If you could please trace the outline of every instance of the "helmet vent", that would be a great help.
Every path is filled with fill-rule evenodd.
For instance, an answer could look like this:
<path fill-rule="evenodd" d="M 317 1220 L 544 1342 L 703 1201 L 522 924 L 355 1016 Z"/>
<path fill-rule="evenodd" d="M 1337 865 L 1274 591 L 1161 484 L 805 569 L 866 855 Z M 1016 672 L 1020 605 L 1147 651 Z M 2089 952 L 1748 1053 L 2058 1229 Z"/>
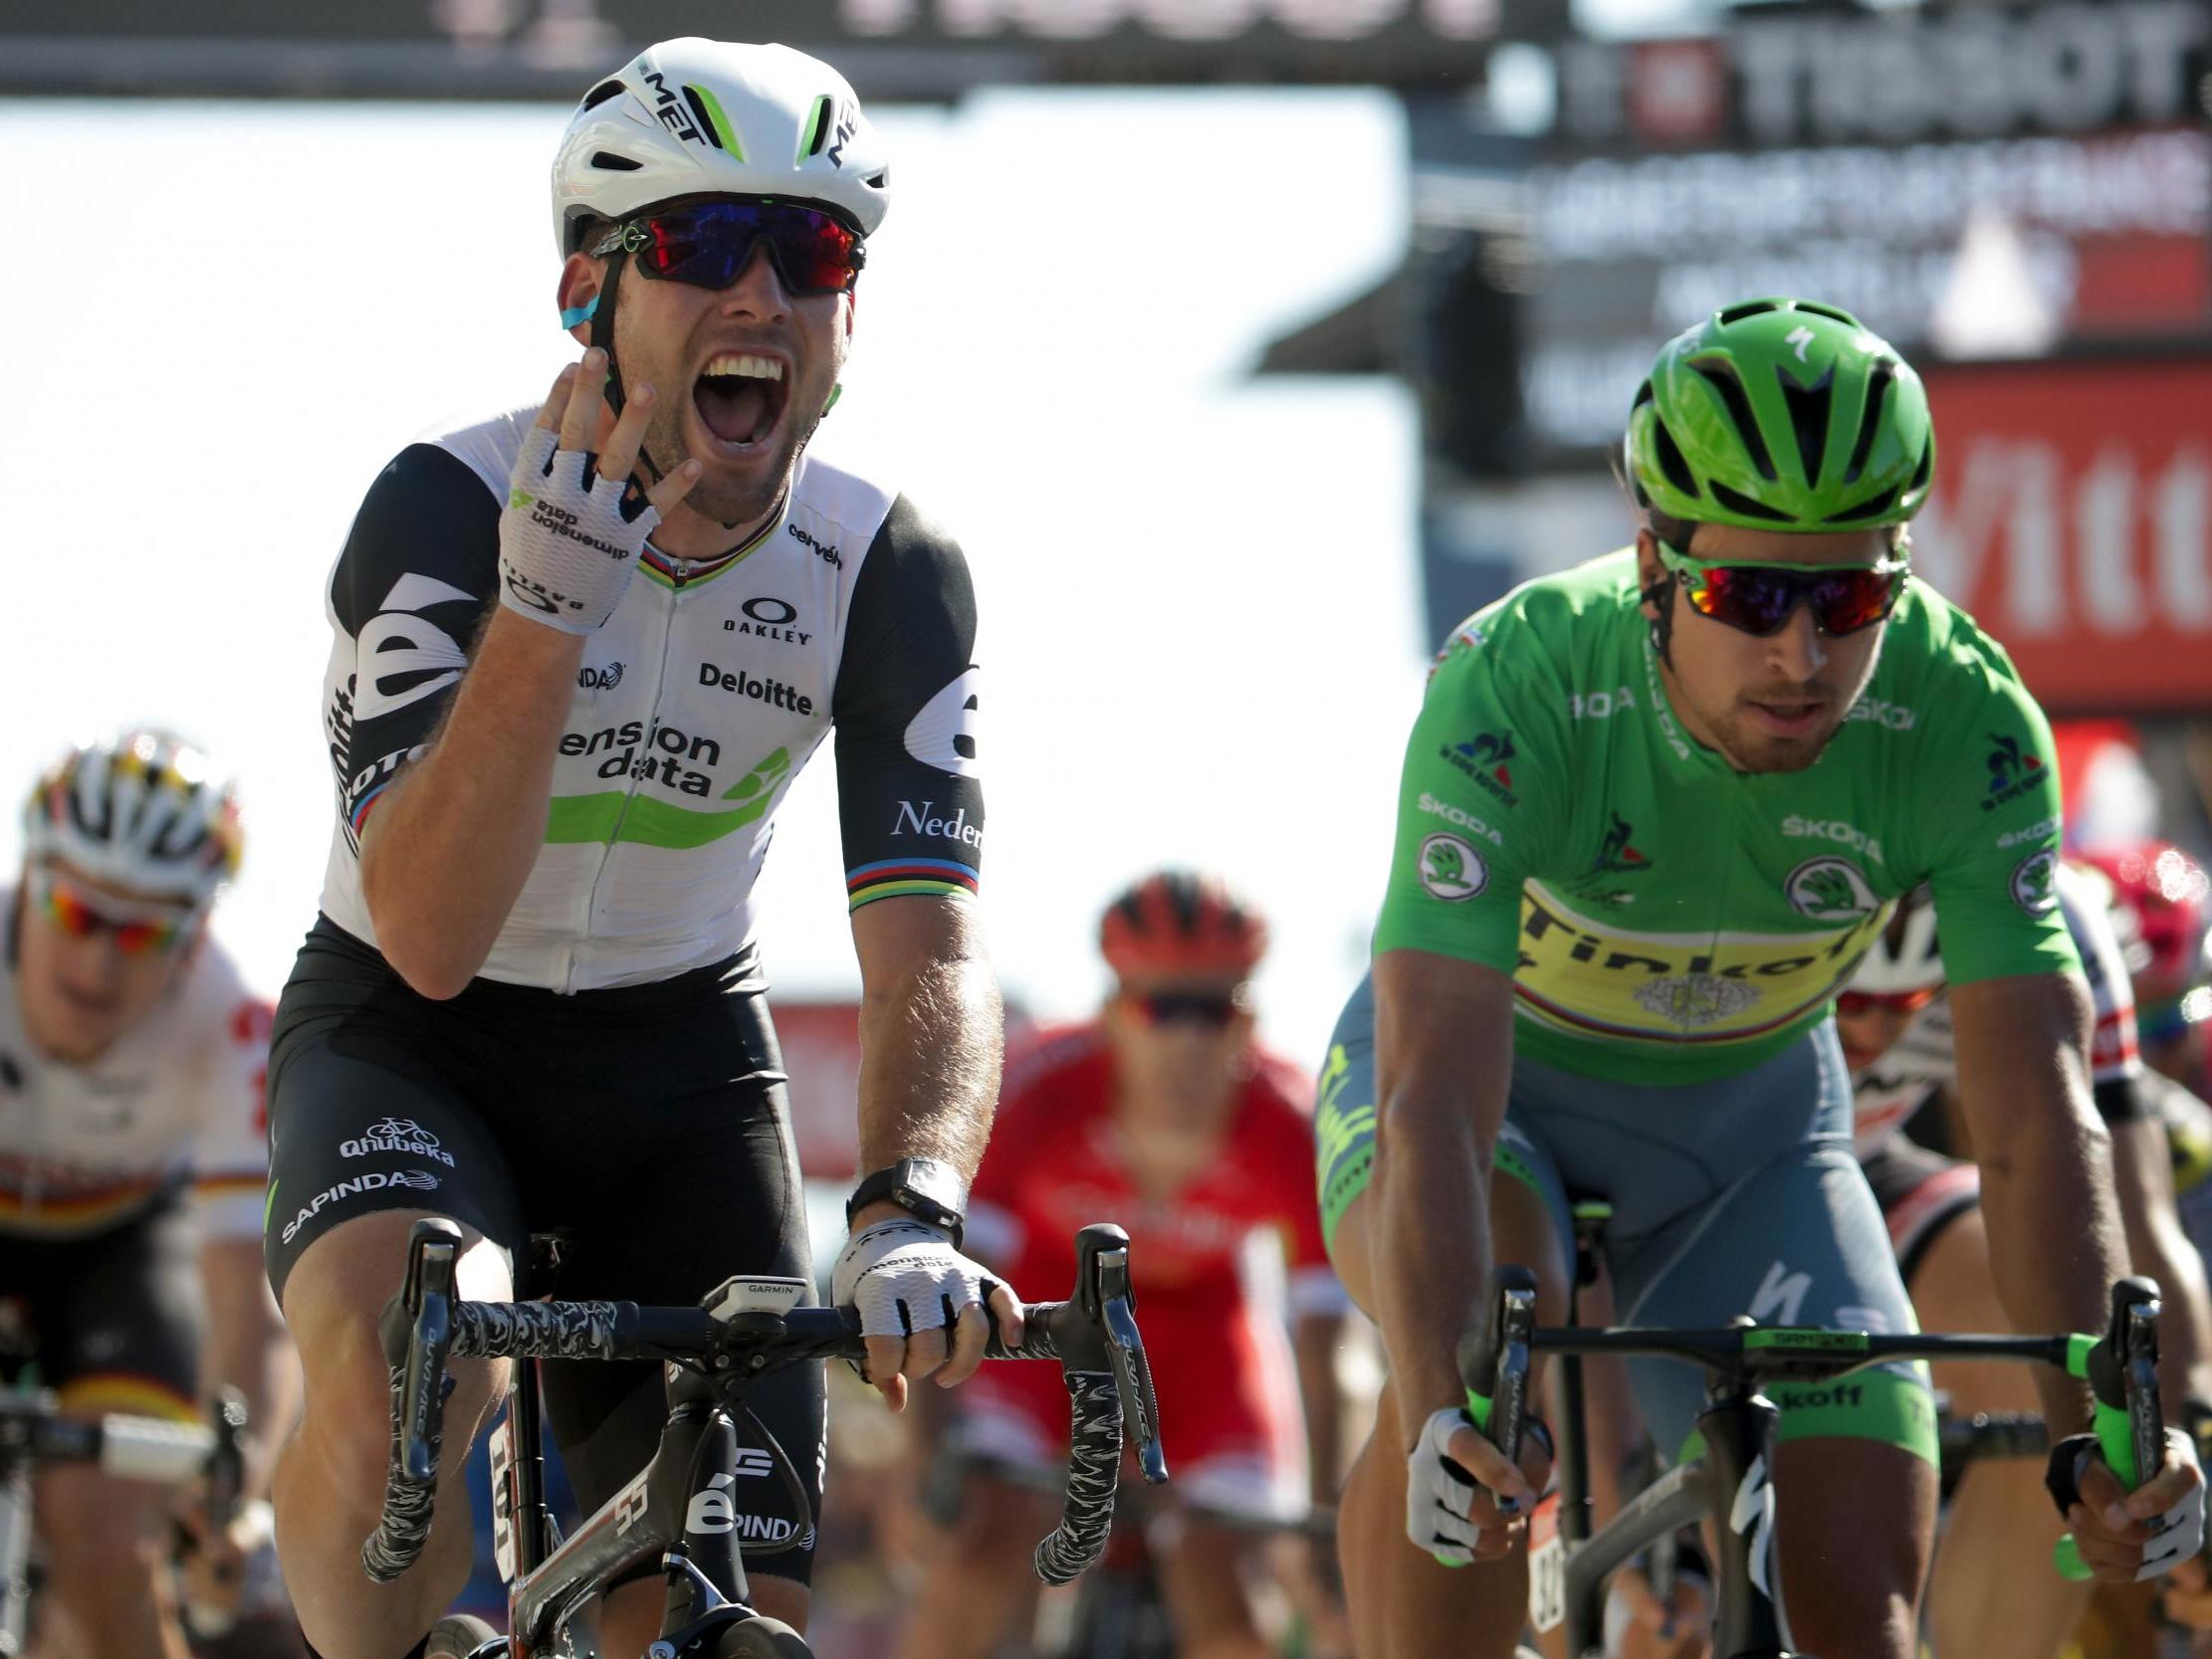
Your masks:
<path fill-rule="evenodd" d="M 1661 470 L 1675 489 L 1693 498 L 1702 494 L 1694 475 L 1666 426 L 1655 415 L 1653 425 L 1656 451 Z"/>
<path fill-rule="evenodd" d="M 618 96 L 625 90 L 623 82 L 618 78 L 604 81 L 592 88 L 581 101 L 580 109 L 586 111 Z"/>
<path fill-rule="evenodd" d="M 608 150 L 598 150 L 592 155 L 590 163 L 595 169 L 615 171 L 635 171 L 643 169 L 641 162 Z"/>
<path fill-rule="evenodd" d="M 1856 329 L 1861 326 L 1857 318 L 1847 311 L 1815 302 L 1798 301 L 1791 307 L 1793 311 L 1828 318 Z"/>
<path fill-rule="evenodd" d="M 719 149 L 727 149 L 721 131 L 722 123 L 698 88 L 686 84 L 682 89 L 684 98 L 692 112 L 698 129 Z"/>
<path fill-rule="evenodd" d="M 1793 521 L 1790 516 L 1743 495 L 1716 481 L 1712 485 L 1712 496 L 1718 504 L 1739 515 L 1785 524 Z"/>
<path fill-rule="evenodd" d="M 1851 508 L 1830 516 L 1826 521 L 1832 523 L 1843 523 L 1879 518 L 1891 510 L 1900 494 L 1900 486 L 1892 487 Z"/>
<path fill-rule="evenodd" d="M 1752 316 L 1767 313 L 1777 309 L 1775 303 L 1769 300 L 1760 300 L 1740 304 L 1722 311 L 1717 315 L 1717 321 L 1723 328 Z"/>
<path fill-rule="evenodd" d="M 1759 428 L 1748 397 L 1732 363 L 1724 358 L 1707 358 L 1693 361 L 1689 366 L 1712 386 L 1724 404 L 1747 454 L 1760 476 L 1771 482 L 1777 479 L 1776 469 Z"/>
<path fill-rule="evenodd" d="M 1932 474 L 1933 446 L 1932 441 L 1923 445 L 1921 456 L 1907 488 L 1911 492 L 1917 492 L 1926 488 Z"/>
<path fill-rule="evenodd" d="M 888 169 L 884 169 L 866 177 L 861 181 L 871 189 L 882 190 L 888 189 Z"/>
<path fill-rule="evenodd" d="M 821 153 L 833 124 L 831 117 L 831 97 L 825 94 L 817 96 L 810 118 L 808 136 L 800 152 L 800 159 Z"/>
<path fill-rule="evenodd" d="M 1812 387 L 1804 387 L 1783 367 L 1777 365 L 1776 376 L 1790 413 L 1794 435 L 1806 482 L 1816 487 L 1821 479 L 1827 433 L 1833 405 L 1834 373 L 1832 365 Z"/>
<path fill-rule="evenodd" d="M 1871 371 L 1859 430 L 1844 477 L 1845 483 L 1856 483 L 1861 477 L 1880 428 L 1883 405 L 1894 376 L 1894 366 L 1884 361 L 1876 363 Z"/>

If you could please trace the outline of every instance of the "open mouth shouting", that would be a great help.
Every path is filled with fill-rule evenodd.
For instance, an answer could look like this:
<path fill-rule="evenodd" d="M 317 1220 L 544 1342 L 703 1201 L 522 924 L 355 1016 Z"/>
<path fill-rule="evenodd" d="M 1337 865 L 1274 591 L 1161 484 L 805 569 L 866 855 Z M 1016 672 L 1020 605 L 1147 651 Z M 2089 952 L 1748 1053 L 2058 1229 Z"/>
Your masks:
<path fill-rule="evenodd" d="M 770 453 L 782 425 L 789 397 L 789 367 L 782 358 L 760 353 L 723 350 L 710 357 L 694 382 L 692 401 L 707 440 L 706 453 L 729 461 Z"/>

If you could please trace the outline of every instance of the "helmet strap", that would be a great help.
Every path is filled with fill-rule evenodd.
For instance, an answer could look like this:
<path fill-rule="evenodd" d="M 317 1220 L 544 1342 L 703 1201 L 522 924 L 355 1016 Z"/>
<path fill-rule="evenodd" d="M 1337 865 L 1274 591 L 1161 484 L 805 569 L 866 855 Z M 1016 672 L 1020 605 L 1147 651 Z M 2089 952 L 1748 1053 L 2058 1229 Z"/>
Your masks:
<path fill-rule="evenodd" d="M 1677 577 L 1671 570 L 1663 576 L 1645 587 L 1639 595 L 1641 601 L 1653 604 L 1659 614 L 1650 622 L 1650 637 L 1663 667 L 1671 671 L 1670 646 L 1672 603 Z"/>
<path fill-rule="evenodd" d="M 604 352 L 607 368 L 606 399 L 611 413 L 619 420 L 624 406 L 624 390 L 614 345 L 614 318 L 619 282 L 627 255 L 618 249 L 607 257 L 603 281 L 587 314 L 590 326 L 589 344 Z M 654 483 L 660 482 L 666 474 L 640 441 L 638 456 Z M 575 312 L 563 312 L 564 319 Z"/>

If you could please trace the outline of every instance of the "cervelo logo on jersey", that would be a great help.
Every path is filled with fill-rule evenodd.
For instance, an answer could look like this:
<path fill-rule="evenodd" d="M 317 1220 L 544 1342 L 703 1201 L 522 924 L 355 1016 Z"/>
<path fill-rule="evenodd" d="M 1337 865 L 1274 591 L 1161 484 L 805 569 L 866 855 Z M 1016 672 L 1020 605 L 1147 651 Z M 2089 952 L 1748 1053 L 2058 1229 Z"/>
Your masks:
<path fill-rule="evenodd" d="M 440 1184 L 440 1176 L 420 1171 L 397 1170 L 393 1171 L 372 1171 L 339 1181 L 311 1200 L 282 1231 L 282 1242 L 287 1244 L 326 1206 L 343 1199 L 389 1188 L 422 1191 L 435 1190 Z"/>
<path fill-rule="evenodd" d="M 1846 723 L 1862 721 L 1873 722 L 1890 730 L 1903 731 L 1913 729 L 1917 720 L 1916 712 L 1901 705 L 1893 704 L 1864 694 L 1847 714 Z"/>
<path fill-rule="evenodd" d="M 587 733 L 572 731 L 564 733 L 556 746 L 562 756 L 587 756 L 604 752 L 606 756 L 595 769 L 598 776 L 611 779 L 627 776 L 644 781 L 656 781 L 687 794 L 704 797 L 710 794 L 711 774 L 722 758 L 720 744 L 710 737 L 690 735 L 671 726 L 633 721 Z"/>
<path fill-rule="evenodd" d="M 980 696 L 980 669 L 973 663 L 931 697 L 909 723 L 904 732 L 904 744 L 911 757 L 936 769 L 958 776 L 980 776 L 977 731 Z"/>
<path fill-rule="evenodd" d="M 814 713 L 814 705 L 811 698 L 773 678 L 749 678 L 743 668 L 727 670 L 712 662 L 702 662 L 699 671 L 700 686 L 727 691 L 807 717 Z"/>
<path fill-rule="evenodd" d="M 968 821 L 966 806 L 958 806 L 950 818 L 938 815 L 935 801 L 925 800 L 920 803 L 902 799 L 898 804 L 891 834 L 896 838 L 910 833 L 934 839 L 950 840 L 979 849 L 983 846 L 984 833 L 981 827 Z"/>
<path fill-rule="evenodd" d="M 1503 841 L 1501 833 L 1476 816 L 1450 803 L 1442 801 L 1425 791 L 1417 798 L 1419 811 L 1439 817 L 1458 828 L 1487 841 L 1492 845 L 1502 847 Z"/>
<path fill-rule="evenodd" d="M 814 554 L 833 568 L 842 569 L 843 563 L 838 545 L 824 543 L 794 522 L 786 521 L 785 528 L 787 534 L 812 550 Z"/>
<path fill-rule="evenodd" d="M 807 644 L 813 635 L 794 626 L 799 615 L 798 608 L 787 601 L 770 596 L 748 598 L 741 606 L 742 618 L 727 618 L 723 623 L 724 630 L 773 642 Z"/>
<path fill-rule="evenodd" d="M 1785 837 L 1823 839 L 1852 847 L 1877 863 L 1886 863 L 1879 839 L 1840 819 L 1815 819 L 1791 813 L 1782 822 L 1782 832 Z"/>
<path fill-rule="evenodd" d="M 377 1153 L 403 1152 L 433 1158 L 451 1167 L 456 1163 L 454 1157 L 443 1149 L 438 1138 L 412 1121 L 388 1117 L 363 1131 L 359 1138 L 340 1141 L 338 1149 L 342 1157 L 356 1157 Z"/>
<path fill-rule="evenodd" d="M 355 723 L 371 721 L 421 700 L 456 682 L 467 665 L 467 653 L 452 635 L 418 614 L 433 606 L 462 603 L 474 612 L 480 601 L 460 588 L 427 575 L 402 574 L 382 600 L 377 614 L 362 626 L 354 642 L 356 661 L 364 666 L 353 691 L 351 717 Z"/>

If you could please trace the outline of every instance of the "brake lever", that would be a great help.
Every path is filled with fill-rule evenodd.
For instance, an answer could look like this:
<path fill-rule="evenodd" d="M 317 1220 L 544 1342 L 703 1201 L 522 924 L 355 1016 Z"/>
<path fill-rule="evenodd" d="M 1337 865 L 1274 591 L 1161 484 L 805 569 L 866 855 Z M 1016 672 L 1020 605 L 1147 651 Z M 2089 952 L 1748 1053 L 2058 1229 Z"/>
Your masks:
<path fill-rule="evenodd" d="M 452 1343 L 451 1300 L 461 1236 L 454 1224 L 426 1217 L 411 1228 L 408 1266 L 400 1303 L 410 1317 L 402 1380 L 402 1470 L 411 1481 L 426 1482 L 436 1478 L 436 1446 L 441 1436 L 446 1358 Z"/>

